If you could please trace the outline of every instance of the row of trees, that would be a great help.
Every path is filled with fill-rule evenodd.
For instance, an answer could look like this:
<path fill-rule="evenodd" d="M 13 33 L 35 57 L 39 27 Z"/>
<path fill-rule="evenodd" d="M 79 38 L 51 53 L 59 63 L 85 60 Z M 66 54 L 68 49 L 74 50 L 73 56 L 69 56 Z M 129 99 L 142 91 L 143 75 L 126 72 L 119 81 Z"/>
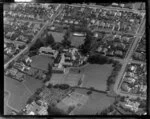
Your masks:
<path fill-rule="evenodd" d="M 114 65 L 113 63 L 114 67 L 113 70 L 110 76 L 108 77 L 107 82 L 107 90 L 110 91 L 110 88 L 112 84 L 113 86 L 116 80 L 116 75 L 117 77 L 118 73 L 120 70 L 122 66 L 122 64 L 120 64 L 120 63 L 116 61 L 115 63 L 114 61 Z"/>
<path fill-rule="evenodd" d="M 28 99 L 26 103 L 29 104 L 31 104 L 34 100 L 36 102 L 37 101 L 41 99 L 42 98 L 38 95 L 42 92 L 43 88 L 42 86 L 42 88 L 38 88 L 34 94 Z"/>

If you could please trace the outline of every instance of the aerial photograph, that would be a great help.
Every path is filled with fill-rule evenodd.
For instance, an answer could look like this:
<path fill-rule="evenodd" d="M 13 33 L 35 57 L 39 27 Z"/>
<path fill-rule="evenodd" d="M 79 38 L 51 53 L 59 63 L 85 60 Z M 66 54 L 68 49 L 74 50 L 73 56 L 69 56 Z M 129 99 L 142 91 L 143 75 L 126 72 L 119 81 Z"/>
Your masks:
<path fill-rule="evenodd" d="M 146 10 L 144 2 L 130 2 L 126 3 L 85 3 L 81 4 L 53 3 L 3 3 L 4 53 L 4 115 L 86 115 L 147 115 L 147 83 L 146 32 Z"/>

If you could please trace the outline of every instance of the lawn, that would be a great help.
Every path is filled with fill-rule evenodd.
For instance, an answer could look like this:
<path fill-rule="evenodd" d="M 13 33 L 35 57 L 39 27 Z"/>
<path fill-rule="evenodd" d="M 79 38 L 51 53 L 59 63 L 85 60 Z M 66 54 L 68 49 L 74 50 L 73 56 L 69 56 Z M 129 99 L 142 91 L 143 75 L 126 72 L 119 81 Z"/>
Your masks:
<path fill-rule="evenodd" d="M 53 63 L 53 59 L 47 56 L 43 55 L 38 55 L 31 57 L 32 60 L 31 67 L 43 70 L 47 71 L 49 62 L 51 65 Z"/>
<path fill-rule="evenodd" d="M 86 87 L 88 88 L 92 87 L 98 90 L 102 91 L 106 91 L 107 85 L 106 87 L 106 82 L 109 76 L 110 76 L 113 69 L 114 68 L 110 65 L 106 64 L 102 65 L 94 64 L 89 64 L 85 66 L 80 68 L 81 73 L 83 73 L 85 77 L 84 78 L 83 82 L 82 87 Z"/>
<path fill-rule="evenodd" d="M 87 102 L 80 108 L 75 109 L 73 112 L 74 115 L 94 115 L 98 112 L 100 112 L 104 109 L 106 108 L 113 103 L 115 99 L 113 97 L 109 97 L 105 94 L 104 93 L 92 92 L 91 96 L 90 94 L 89 97 L 89 98 Z M 88 90 L 84 89 L 77 89 L 74 91 L 82 94 L 85 94 L 85 96 Z"/>
<path fill-rule="evenodd" d="M 14 108 L 19 111 L 20 110 L 25 107 L 26 103 L 26 102 L 31 95 L 35 92 L 37 88 L 39 88 L 43 85 L 41 81 L 37 80 L 36 80 L 32 78 L 27 77 L 24 82 L 21 82 L 23 83 L 17 81 L 17 80 L 12 79 L 8 77 L 5 77 L 4 84 L 4 89 L 5 91 L 9 91 L 11 94 L 9 99 L 8 100 L 8 104 L 13 108 Z"/>
<path fill-rule="evenodd" d="M 80 37 L 74 36 L 72 35 L 70 39 L 71 39 L 71 45 L 77 47 L 78 47 L 84 43 L 84 41 L 85 37 Z"/>

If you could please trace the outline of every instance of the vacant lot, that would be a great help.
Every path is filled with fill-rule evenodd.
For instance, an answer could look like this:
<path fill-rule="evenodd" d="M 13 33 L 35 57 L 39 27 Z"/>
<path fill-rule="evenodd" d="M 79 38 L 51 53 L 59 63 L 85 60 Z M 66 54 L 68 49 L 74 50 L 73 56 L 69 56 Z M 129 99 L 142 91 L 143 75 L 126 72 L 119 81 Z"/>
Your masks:
<path fill-rule="evenodd" d="M 5 90 L 10 92 L 10 96 L 8 100 L 8 105 L 12 107 L 13 108 L 14 108 L 19 111 L 20 110 L 25 107 L 26 103 L 26 102 L 30 96 L 34 93 L 36 89 L 41 87 L 42 85 L 41 81 L 37 80 L 32 79 L 34 78 L 29 78 L 29 77 L 23 82 L 22 83 L 8 77 L 5 77 L 4 84 L 4 90 Z"/>
<path fill-rule="evenodd" d="M 92 87 L 98 90 L 105 91 L 106 91 L 106 86 L 107 88 L 106 83 L 107 79 L 110 75 L 113 69 L 113 67 L 112 66 L 107 64 L 103 65 L 93 64 L 89 64 L 83 67 L 77 69 L 80 69 L 81 73 L 83 73 L 85 77 L 84 78 L 82 86 L 85 87 L 89 88 Z"/>
<path fill-rule="evenodd" d="M 49 63 L 52 64 L 53 63 L 53 59 L 47 56 L 43 55 L 37 55 L 32 57 L 31 56 L 32 61 L 31 66 L 35 68 L 43 70 L 47 70 L 48 69 L 48 65 Z"/>
<path fill-rule="evenodd" d="M 81 37 L 73 36 L 72 34 L 71 39 L 71 45 L 77 47 L 78 47 L 84 43 L 84 41 L 85 37 Z"/>
<path fill-rule="evenodd" d="M 88 100 L 85 104 L 85 105 L 80 108 L 75 109 L 73 112 L 74 115 L 94 115 L 98 112 L 102 112 L 101 111 L 106 108 L 113 103 L 115 99 L 111 97 L 108 97 L 106 94 L 102 93 L 94 92 L 94 90 L 90 96 L 89 94 L 89 98 Z M 79 93 L 84 94 L 86 95 L 88 90 L 84 89 L 76 89 L 75 91 Z"/>

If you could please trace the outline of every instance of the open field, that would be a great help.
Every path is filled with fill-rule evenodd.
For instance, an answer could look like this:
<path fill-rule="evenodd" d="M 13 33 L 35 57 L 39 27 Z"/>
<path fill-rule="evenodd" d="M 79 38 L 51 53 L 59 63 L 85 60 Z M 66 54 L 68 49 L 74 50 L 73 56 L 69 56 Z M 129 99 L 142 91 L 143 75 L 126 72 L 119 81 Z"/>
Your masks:
<path fill-rule="evenodd" d="M 8 77 L 5 77 L 4 84 L 4 90 L 9 92 L 10 94 L 10 96 L 8 100 L 8 105 L 12 107 L 13 108 L 14 108 L 19 111 L 20 110 L 25 107 L 26 103 L 26 102 L 30 96 L 34 93 L 36 89 L 41 87 L 42 85 L 42 83 L 38 80 L 37 80 L 30 78 L 27 79 L 23 82 L 22 83 L 17 81 L 17 80 L 12 79 Z"/>
<path fill-rule="evenodd" d="M 35 79 L 29 76 L 28 75 L 23 83 L 23 85 L 29 89 L 33 94 L 36 90 L 37 89 L 41 87 L 42 87 L 43 84 L 42 81 Z"/>
<path fill-rule="evenodd" d="M 101 112 L 102 110 L 106 108 L 113 103 L 115 99 L 113 97 L 109 97 L 105 94 L 104 93 L 100 93 L 92 91 L 92 93 L 93 94 L 89 95 L 89 98 L 87 102 L 80 108 L 74 110 L 73 113 L 75 115 L 88 115 L 86 114 L 91 115 L 93 115 L 97 113 L 97 112 Z M 83 89 L 77 89 L 74 91 L 82 94 L 87 95 L 87 91 L 89 90 Z"/>
<path fill-rule="evenodd" d="M 57 84 L 67 84 L 71 86 L 77 86 L 79 81 L 82 77 L 82 75 L 80 74 L 76 74 L 71 73 L 67 74 L 53 74 L 51 78 L 50 83 L 54 85 Z"/>
<path fill-rule="evenodd" d="M 47 70 L 49 62 L 51 65 L 53 63 L 53 59 L 50 58 L 50 57 L 43 55 L 37 55 L 32 57 L 31 56 L 32 61 L 31 66 L 35 68 L 43 70 Z"/>
<path fill-rule="evenodd" d="M 80 68 L 81 73 L 83 73 L 85 75 L 82 86 L 83 87 L 89 88 L 92 87 L 98 90 L 105 91 L 106 91 L 106 86 L 107 88 L 106 83 L 107 79 L 110 75 L 113 69 L 113 67 L 112 66 L 107 64 L 103 65 L 93 64 L 89 64 L 85 66 Z"/>

